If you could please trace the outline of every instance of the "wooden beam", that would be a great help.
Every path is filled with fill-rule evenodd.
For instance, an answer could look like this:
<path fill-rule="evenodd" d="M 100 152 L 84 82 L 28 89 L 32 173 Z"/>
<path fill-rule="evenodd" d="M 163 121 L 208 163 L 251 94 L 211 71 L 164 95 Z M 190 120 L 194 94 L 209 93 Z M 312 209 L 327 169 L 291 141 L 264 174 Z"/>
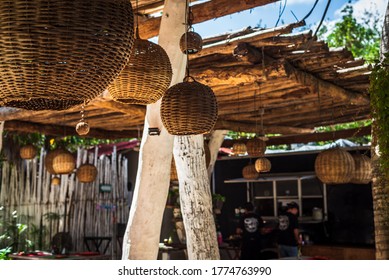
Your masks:
<path fill-rule="evenodd" d="M 76 132 L 74 127 L 54 125 L 42 124 L 35 123 L 22 121 L 6 121 L 5 124 L 4 129 L 10 131 L 16 131 L 26 133 L 41 133 L 46 135 L 59 136 L 78 136 L 77 132 Z M 91 128 L 89 134 L 83 137 L 89 138 L 110 139 L 130 138 L 134 138 L 138 137 L 138 131 L 129 130 L 115 131 L 110 131 L 101 129 L 97 129 Z"/>
<path fill-rule="evenodd" d="M 139 115 L 144 116 L 146 113 L 146 107 L 140 105 L 126 104 L 110 100 L 96 99 L 92 101 L 91 100 L 90 105 L 100 108 L 108 109 L 114 111 L 126 114 L 127 115 Z"/>
<path fill-rule="evenodd" d="M 257 127 L 253 124 L 234 121 L 218 120 L 215 125 L 214 130 L 227 130 L 243 132 L 255 133 L 259 132 Z M 313 130 L 309 128 L 290 127 L 282 126 L 265 126 L 263 131 L 267 134 L 290 134 L 307 133 L 311 133 Z"/>
<path fill-rule="evenodd" d="M 285 61 L 284 66 L 285 71 L 289 77 L 297 82 L 310 88 L 312 92 L 320 92 L 318 93 L 332 96 L 336 100 L 341 100 L 346 101 L 354 105 L 367 105 L 371 103 L 368 97 L 362 94 L 358 94 L 344 89 L 336 85 L 318 78 L 313 75 L 295 68 L 291 65 Z"/>
<path fill-rule="evenodd" d="M 267 146 L 275 145 L 279 145 L 298 144 L 302 143 L 304 144 L 312 142 L 327 141 L 342 139 L 348 139 L 346 138 L 365 136 L 371 134 L 371 126 L 367 126 L 359 128 L 345 130 L 330 132 L 316 133 L 304 134 L 292 135 L 269 137 L 268 141 L 266 142 Z M 231 148 L 236 140 L 224 140 L 222 147 L 226 147 Z M 249 139 L 240 139 L 239 141 L 247 142 Z"/>
<path fill-rule="evenodd" d="M 203 22 L 220 17 L 228 15 L 250 9 L 260 6 L 279 1 L 280 0 L 233 0 L 235 1 L 227 0 L 213 0 L 200 4 L 192 6 L 192 11 L 194 15 L 194 19 L 193 23 L 195 24 Z M 139 23 L 139 29 L 140 37 L 144 39 L 148 39 L 153 37 L 158 36 L 161 21 L 161 17 L 154 17 Z M 163 16 L 169 16 L 168 14 Z"/>

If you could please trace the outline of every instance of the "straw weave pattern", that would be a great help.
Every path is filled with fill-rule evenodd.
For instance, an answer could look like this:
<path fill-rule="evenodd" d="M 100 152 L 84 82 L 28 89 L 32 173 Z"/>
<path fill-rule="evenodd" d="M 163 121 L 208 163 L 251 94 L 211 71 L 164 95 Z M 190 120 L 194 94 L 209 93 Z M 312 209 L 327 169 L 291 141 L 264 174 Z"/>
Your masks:
<path fill-rule="evenodd" d="M 259 173 L 256 171 L 255 166 L 254 164 L 249 164 L 243 168 L 242 173 L 243 178 L 248 179 L 257 179 L 259 177 Z"/>
<path fill-rule="evenodd" d="M 358 184 L 367 184 L 372 180 L 372 176 L 371 159 L 367 156 L 363 154 L 353 154 L 352 156 L 354 160 L 355 164 L 355 169 L 352 176 L 351 183 Z"/>
<path fill-rule="evenodd" d="M 271 169 L 271 163 L 267 158 L 261 157 L 262 158 L 258 158 L 255 162 L 255 168 L 257 172 L 269 172 Z"/>
<path fill-rule="evenodd" d="M 77 170 L 76 175 L 79 181 L 83 183 L 88 183 L 93 182 L 96 178 L 98 172 L 96 167 L 92 164 L 82 164 Z"/>
<path fill-rule="evenodd" d="M 126 0 L 76 0 L 70 1 L 14 0 L 12 1 L 0 1 L 0 85 L 0 97 L 4 102 L 17 101 L 28 101 L 32 98 L 37 98 L 81 100 L 92 99 L 101 94 L 127 64 L 131 51 L 134 39 L 133 32 L 133 13 L 130 1 Z"/>
<path fill-rule="evenodd" d="M 180 47 L 181 51 L 185 54 L 195 54 L 201 51 L 202 50 L 203 42 L 202 37 L 197 33 L 192 31 L 188 31 L 181 36 L 180 41 Z"/>
<path fill-rule="evenodd" d="M 20 157 L 23 159 L 33 159 L 37 154 L 37 150 L 35 146 L 31 144 L 29 144 L 22 146 L 20 149 Z"/>
<path fill-rule="evenodd" d="M 323 183 L 330 184 L 342 184 L 350 182 L 352 176 L 355 169 L 355 165 L 354 160 L 350 153 L 340 148 L 334 148 L 322 152 L 317 155 L 315 162 L 315 171 L 317 176 Z"/>
<path fill-rule="evenodd" d="M 10 101 L 5 103 L 4 106 L 11 107 L 21 108 L 22 109 L 36 111 L 47 110 L 51 110 L 60 111 L 69 109 L 76 106 L 80 105 L 85 101 L 81 100 L 52 99 L 42 98 L 34 98 L 27 101 L 22 101 L 16 100 Z"/>
<path fill-rule="evenodd" d="M 266 142 L 256 137 L 256 138 L 249 139 L 246 144 L 247 152 L 249 156 L 259 157 L 264 155 L 266 150 Z"/>
<path fill-rule="evenodd" d="M 163 124 L 169 133 L 173 135 L 193 135 L 202 134 L 210 132 L 216 123 L 218 111 L 217 108 L 217 100 L 211 88 L 196 81 L 184 81 L 169 88 L 162 99 L 161 108 L 161 116 Z"/>
<path fill-rule="evenodd" d="M 164 49 L 160 46 L 147 40 L 136 39 L 134 45 L 133 52 L 128 63 L 115 81 L 109 85 L 108 90 L 114 100 L 122 103 L 146 105 L 149 104 L 154 103 L 162 97 L 170 85 L 172 78 L 172 70 L 170 61 L 168 56 Z"/>

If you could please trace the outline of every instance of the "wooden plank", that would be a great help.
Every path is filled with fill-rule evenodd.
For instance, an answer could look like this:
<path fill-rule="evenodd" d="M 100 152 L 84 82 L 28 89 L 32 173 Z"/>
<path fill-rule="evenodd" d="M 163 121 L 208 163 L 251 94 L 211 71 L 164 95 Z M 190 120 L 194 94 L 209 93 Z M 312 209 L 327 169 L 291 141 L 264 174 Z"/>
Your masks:
<path fill-rule="evenodd" d="M 233 1 L 227 0 L 214 0 L 203 3 L 204 4 L 193 5 L 192 10 L 194 15 L 194 19 L 193 24 L 204 22 L 209 20 L 239 12 L 272 3 L 280 0 L 237 0 Z M 154 17 L 140 22 L 139 27 L 139 31 L 140 37 L 144 39 L 148 39 L 153 37 L 158 36 L 161 22 L 161 17 Z"/>

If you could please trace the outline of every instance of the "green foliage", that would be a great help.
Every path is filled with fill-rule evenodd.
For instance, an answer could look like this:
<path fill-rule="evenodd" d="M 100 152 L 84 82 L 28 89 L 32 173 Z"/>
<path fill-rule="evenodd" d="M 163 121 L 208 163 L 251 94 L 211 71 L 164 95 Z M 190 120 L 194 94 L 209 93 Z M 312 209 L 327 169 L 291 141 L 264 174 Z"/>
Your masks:
<path fill-rule="evenodd" d="M 220 194 L 215 193 L 213 194 L 212 195 L 212 199 L 214 202 L 218 201 L 225 202 L 226 198 L 226 197 Z"/>
<path fill-rule="evenodd" d="M 387 174 L 389 171 L 389 90 L 389 54 L 386 54 L 384 60 L 379 64 L 375 66 L 370 77 L 370 90 L 372 113 L 373 118 L 376 123 L 376 131 L 380 149 L 381 156 L 380 159 L 380 166 L 382 169 L 383 174 Z"/>
<path fill-rule="evenodd" d="M 347 5 L 342 11 L 343 16 L 341 21 L 335 24 L 334 30 L 325 38 L 324 38 L 330 47 L 345 47 L 352 53 L 354 57 L 361 57 L 370 63 L 376 62 L 379 58 L 380 34 L 378 26 L 379 19 L 377 13 L 373 14 L 372 12 L 366 11 L 364 12 L 363 23 L 358 23 L 353 14 L 353 9 L 351 5 Z M 328 28 L 325 26 L 318 33 L 319 37 L 323 37 L 328 32 Z"/>

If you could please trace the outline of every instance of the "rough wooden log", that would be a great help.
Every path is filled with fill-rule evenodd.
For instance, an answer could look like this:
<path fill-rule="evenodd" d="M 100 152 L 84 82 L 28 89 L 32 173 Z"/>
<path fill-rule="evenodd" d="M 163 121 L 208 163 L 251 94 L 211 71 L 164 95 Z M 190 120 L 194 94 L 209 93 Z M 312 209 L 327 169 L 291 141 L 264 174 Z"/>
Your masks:
<path fill-rule="evenodd" d="M 293 135 L 279 136 L 269 137 L 269 140 L 266 142 L 267 146 L 276 145 L 284 145 L 305 143 L 314 142 L 335 140 L 342 139 L 347 139 L 353 137 L 357 137 L 369 135 L 371 134 L 371 126 L 367 126 L 359 128 L 344 130 L 331 132 L 315 133 Z M 236 140 L 224 140 L 221 147 L 231 148 Z M 239 141 L 247 142 L 249 139 L 240 139 Z"/>
<path fill-rule="evenodd" d="M 62 136 L 73 135 L 78 136 L 77 132 L 76 132 L 74 127 L 54 125 L 45 124 L 47 125 L 23 121 L 6 121 L 4 129 L 10 131 L 16 131 L 26 133 L 41 133 L 46 135 L 57 136 Z M 137 131 L 109 131 L 101 129 L 97 129 L 91 128 L 89 133 L 85 137 L 90 138 L 109 139 L 132 138 L 139 136 Z"/>
<path fill-rule="evenodd" d="M 194 5 L 192 9 L 194 16 L 193 24 L 204 22 L 209 20 L 239 12 L 246 10 L 278 1 L 279 0 L 237 0 L 233 1 L 227 0 L 212 0 L 202 4 Z M 140 37 L 144 39 L 148 39 L 157 36 L 159 32 L 161 21 L 161 17 L 154 17 L 146 20 L 140 23 L 139 29 Z"/>
<path fill-rule="evenodd" d="M 126 104 L 109 100 L 96 99 L 92 101 L 91 100 L 90 105 L 100 108 L 109 109 L 114 111 L 123 113 L 127 115 L 140 115 L 144 117 L 146 113 L 146 108 L 145 106 L 130 104 Z"/>
<path fill-rule="evenodd" d="M 228 129 L 228 130 L 244 132 L 257 133 L 258 129 L 256 128 L 255 124 L 250 124 L 241 122 L 233 121 L 218 120 L 214 128 L 215 129 L 220 130 L 224 130 Z M 265 126 L 264 129 L 265 133 L 270 134 L 276 133 L 279 134 L 288 134 L 307 133 L 311 133 L 313 130 L 309 128 L 290 127 L 276 126 L 272 126 L 274 125 L 270 126 Z"/>

